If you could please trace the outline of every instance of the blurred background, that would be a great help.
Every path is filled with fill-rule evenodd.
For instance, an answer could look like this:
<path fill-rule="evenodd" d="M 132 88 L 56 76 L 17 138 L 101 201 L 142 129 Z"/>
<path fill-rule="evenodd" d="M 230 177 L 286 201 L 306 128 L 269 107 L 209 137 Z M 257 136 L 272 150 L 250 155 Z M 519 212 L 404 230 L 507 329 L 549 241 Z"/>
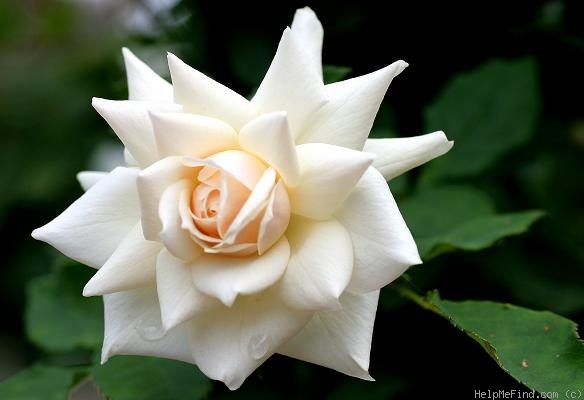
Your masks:
<path fill-rule="evenodd" d="M 83 193 L 74 176 L 80 169 L 107 170 L 122 162 L 122 149 L 109 127 L 91 107 L 91 97 L 127 99 L 127 89 L 120 48 L 125 45 L 167 78 L 166 51 L 172 51 L 194 67 L 246 96 L 254 92 L 268 67 L 284 27 L 291 23 L 295 8 L 310 5 L 317 13 L 325 28 L 323 60 L 328 81 L 360 75 L 404 58 L 411 66 L 391 84 L 371 135 L 377 137 L 412 136 L 442 129 L 457 143 L 447 157 L 389 183 L 424 255 L 425 264 L 410 269 L 409 280 L 420 292 L 438 288 L 444 298 L 494 300 L 557 313 L 583 324 L 584 320 L 584 67 L 584 2 L 576 0 L 479 1 L 293 2 L 209 2 L 170 0 L 117 1 L 113 0 L 0 0 L 0 226 L 3 256 L 0 272 L 0 297 L 3 311 L 0 332 L 0 382 L 32 364 L 88 368 L 99 352 L 102 331 L 101 300 L 81 298 L 81 289 L 93 271 L 67 261 L 49 246 L 31 239 L 30 231 L 49 221 Z M 327 369 L 275 356 L 258 369 L 237 393 L 230 393 L 220 384 L 203 382 L 201 392 L 210 398 L 330 398 L 413 399 L 440 393 L 455 397 L 472 397 L 475 389 L 522 388 L 475 343 L 444 320 L 403 300 L 388 287 L 383 293 L 374 331 L 370 373 L 378 382 L 361 382 Z M 546 215 L 533 214 L 505 232 L 488 238 L 452 232 L 455 225 L 490 214 L 514 215 L 527 210 L 542 210 Z M 94 383 L 88 383 L 71 395 L 77 399 L 101 398 Z M 117 394 L 125 383 L 105 380 L 104 386 Z M 39 373 L 38 385 L 48 376 Z M 123 393 L 110 398 L 126 399 Z"/>

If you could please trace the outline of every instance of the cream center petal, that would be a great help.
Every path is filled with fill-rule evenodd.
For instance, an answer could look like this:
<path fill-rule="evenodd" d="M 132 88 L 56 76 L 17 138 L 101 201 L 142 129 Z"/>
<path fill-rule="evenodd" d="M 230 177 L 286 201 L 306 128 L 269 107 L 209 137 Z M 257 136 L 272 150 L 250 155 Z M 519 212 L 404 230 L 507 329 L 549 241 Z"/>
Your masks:
<path fill-rule="evenodd" d="M 195 215 L 200 218 L 210 218 L 215 217 L 218 211 L 220 192 L 218 188 L 207 185 L 208 184 L 200 183 L 195 189 L 193 194 L 191 206 L 194 214 Z"/>
<path fill-rule="evenodd" d="M 274 199 L 273 193 L 278 182 L 280 190 L 284 188 L 275 169 L 267 166 L 255 157 L 243 151 L 230 150 L 215 154 L 203 160 L 185 159 L 185 165 L 198 169 L 193 176 L 193 188 L 189 195 L 182 199 L 180 208 L 182 227 L 190 233 L 192 240 L 202 247 L 205 252 L 211 254 L 222 254 L 232 256 L 245 256 L 265 252 L 285 232 L 290 212 L 289 207 L 279 207 L 280 214 L 285 213 L 289 215 L 274 219 Z M 267 226 L 271 234 L 266 235 Z M 284 195 L 287 200 L 287 195 L 284 190 Z"/>

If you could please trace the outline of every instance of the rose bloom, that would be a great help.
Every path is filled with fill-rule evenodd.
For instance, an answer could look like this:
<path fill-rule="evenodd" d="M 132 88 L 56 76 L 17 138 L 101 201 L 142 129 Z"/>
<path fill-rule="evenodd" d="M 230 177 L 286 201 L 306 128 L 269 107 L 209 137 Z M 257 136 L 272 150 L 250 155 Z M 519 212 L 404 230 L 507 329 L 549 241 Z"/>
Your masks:
<path fill-rule="evenodd" d="M 409 266 L 421 263 L 417 248 L 385 181 L 448 151 L 452 145 L 441 131 L 413 138 L 366 139 L 390 81 L 408 65 L 401 60 L 373 73 L 324 86 L 321 66 L 322 26 L 310 8 L 297 10 L 291 28 L 285 29 L 272 63 L 251 101 L 195 70 L 170 53 L 168 57 L 172 86 L 125 48 L 123 52 L 129 85 L 129 100 L 117 101 L 95 98 L 92 103 L 125 145 L 127 164 L 108 173 L 83 171 L 77 176 L 86 193 L 50 223 L 34 231 L 33 237 L 51 244 L 67 256 L 98 270 L 83 290 L 84 296 L 104 296 L 105 328 L 102 361 L 118 353 L 164 357 L 196 364 L 208 377 L 222 381 L 234 390 L 274 352 L 325 366 L 355 377 L 372 380 L 368 372 L 373 327 L 380 289 L 401 275 Z"/>

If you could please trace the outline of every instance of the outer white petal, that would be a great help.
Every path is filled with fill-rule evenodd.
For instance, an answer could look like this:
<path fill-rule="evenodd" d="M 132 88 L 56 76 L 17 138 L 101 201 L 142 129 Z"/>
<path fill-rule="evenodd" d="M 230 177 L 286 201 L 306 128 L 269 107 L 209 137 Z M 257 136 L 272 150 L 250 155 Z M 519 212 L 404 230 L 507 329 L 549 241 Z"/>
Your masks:
<path fill-rule="evenodd" d="M 215 297 L 228 306 L 232 305 L 238 295 L 247 295 L 257 293 L 271 286 L 281 277 L 285 270 L 290 256 L 290 247 L 287 238 L 283 237 L 274 246 L 261 256 L 234 257 L 224 256 L 219 254 L 203 255 L 192 263 L 192 279 L 198 290 L 210 296 Z"/>
<path fill-rule="evenodd" d="M 371 166 L 360 180 L 356 188 L 345 202 L 335 217 L 343 224 L 350 233 L 353 244 L 355 261 L 352 279 L 347 289 L 358 293 L 367 292 L 381 288 L 399 277 L 409 266 L 421 263 L 415 242 L 394 200 L 383 176 Z"/>
<path fill-rule="evenodd" d="M 268 291 L 255 295 L 242 297 L 231 307 L 197 316 L 192 322 L 191 348 L 196 363 L 203 373 L 212 379 L 221 380 L 232 390 L 239 388 L 245 379 L 283 344 L 299 331 L 309 320 L 312 314 L 292 310 L 287 307 L 275 296 Z"/>
<path fill-rule="evenodd" d="M 313 10 L 308 7 L 304 7 L 304 8 L 296 10 L 291 27 L 291 31 L 298 39 L 298 40 L 312 59 L 312 68 L 322 77 L 322 64 L 321 59 L 323 39 L 324 32 L 321 24 Z"/>
<path fill-rule="evenodd" d="M 187 263 L 173 256 L 168 251 L 163 250 L 158 257 L 156 269 L 156 283 L 161 312 L 162 324 L 165 330 L 171 329 L 196 315 L 201 312 L 222 305 L 216 300 L 203 294 L 197 290 L 192 282 L 190 263 Z"/>
<path fill-rule="evenodd" d="M 183 326 L 179 326 L 167 332 L 163 330 L 160 318 L 160 309 L 155 288 L 143 288 L 106 295 L 104 297 L 104 306 L 105 326 L 104 341 L 102 351 L 102 365 L 113 355 L 143 355 L 174 359 L 190 363 L 195 363 L 189 348 L 189 338 L 187 329 Z"/>
<path fill-rule="evenodd" d="M 246 123 L 257 115 L 255 107 L 245 98 L 189 66 L 174 55 L 169 53 L 168 59 L 173 85 L 175 102 L 183 105 L 186 112 L 203 115 L 224 120 L 238 130 Z"/>
<path fill-rule="evenodd" d="M 95 268 L 100 268 L 112 254 L 125 236 L 137 223 L 139 216 L 139 206 L 136 189 L 136 178 L 139 170 L 119 166 L 93 186 L 54 220 L 44 226 L 33 231 L 32 235 L 35 239 L 47 242 L 67 256 Z"/>
<path fill-rule="evenodd" d="M 162 78 L 147 65 L 137 57 L 128 49 L 124 47 L 122 50 L 127 75 L 129 100 L 163 102 L 173 102 L 173 93 L 171 84 Z"/>
<path fill-rule="evenodd" d="M 392 79 L 406 68 L 408 64 L 402 61 L 397 61 L 389 66 L 369 74 L 331 84 L 325 86 L 327 104 L 319 110 L 318 114 L 298 139 L 296 143 L 327 143 L 354 149 L 361 150 L 369 134 L 380 105 Z"/>
<path fill-rule="evenodd" d="M 291 251 L 289 265 L 279 284 L 280 295 L 285 303 L 296 309 L 315 310 L 340 308 L 338 300 L 350 281 L 353 267 L 353 253 L 351 239 L 345 228 L 339 223 L 333 220 L 321 222 L 315 222 L 300 218 L 294 218 L 291 222 L 286 234 L 290 243 Z"/>
<path fill-rule="evenodd" d="M 265 114 L 251 121 L 242 128 L 239 135 L 239 140 L 243 149 L 255 155 L 276 169 L 288 185 L 293 186 L 297 183 L 299 176 L 299 169 L 295 146 L 291 131 L 288 125 L 287 114 L 284 112 L 272 112 L 274 113 Z"/>
<path fill-rule="evenodd" d="M 134 228 L 128 233 L 117 248 L 106 262 L 93 276 L 86 285 L 83 291 L 83 296 L 94 296 L 106 294 L 148 286 L 152 286 L 155 282 L 155 275 L 156 259 L 158 254 L 163 248 L 160 243 L 144 240 L 141 225 L 139 221 Z"/>
<path fill-rule="evenodd" d="M 77 179 L 85 192 L 96 183 L 108 175 L 108 172 L 96 171 L 82 171 L 77 174 Z"/>
<path fill-rule="evenodd" d="M 169 186 L 179 181 L 187 176 L 187 170 L 182 162 L 182 157 L 177 156 L 175 157 L 167 157 L 153 164 L 149 167 L 141 171 L 137 181 L 140 204 L 142 226 L 145 238 L 149 240 L 159 240 L 158 234 L 162 230 L 162 226 L 159 215 L 159 205 L 162 194 Z"/>
<path fill-rule="evenodd" d="M 303 43 L 287 28 L 283 34 L 276 54 L 269 68 L 252 101 L 262 113 L 277 111 L 287 111 L 292 134 L 297 137 L 302 131 L 308 121 L 323 105 L 326 101 L 321 77 L 313 67 L 313 59 L 307 53 L 303 47 Z"/>
<path fill-rule="evenodd" d="M 123 143 L 129 152 L 137 162 L 140 167 L 146 167 L 159 159 L 149 114 L 151 111 L 170 112 L 181 112 L 181 106 L 171 103 L 158 103 L 124 100 L 120 101 L 97 98 L 93 98 L 92 105 L 98 112 L 108 123 Z"/>
<path fill-rule="evenodd" d="M 404 138 L 368 139 L 365 144 L 363 151 L 372 153 L 376 155 L 373 165 L 379 170 L 386 180 L 392 179 L 411 169 L 423 164 L 431 160 L 448 152 L 453 146 L 453 141 L 448 141 L 443 131 L 438 131 L 428 134 L 414 137 Z"/>
<path fill-rule="evenodd" d="M 152 113 L 151 117 L 156 141 L 160 157 L 175 156 L 179 155 L 204 158 L 220 151 L 239 148 L 237 134 L 230 125 L 220 120 L 199 115 L 183 113 Z"/>
<path fill-rule="evenodd" d="M 182 180 L 168 187 L 163 193 L 159 205 L 159 214 L 162 225 L 162 229 L 159 234 L 160 240 L 164 245 L 173 255 L 186 261 L 193 260 L 201 255 L 202 251 L 201 247 L 194 242 L 187 229 L 183 229 L 180 208 L 181 199 L 189 195 L 193 188 L 192 183 L 186 180 Z"/>
<path fill-rule="evenodd" d="M 293 213 L 309 218 L 320 220 L 328 219 L 345 200 L 373 160 L 373 155 L 337 146 L 317 143 L 310 143 L 297 146 L 297 151 L 300 168 L 300 176 L 299 183 L 296 187 L 289 190 L 290 201 Z"/>
<path fill-rule="evenodd" d="M 334 311 L 323 311 L 315 314 L 312 320 L 300 333 L 279 349 L 278 353 L 333 369 L 351 376 L 367 380 L 373 380 L 368 373 L 372 335 L 379 294 L 379 290 L 359 295 L 348 293 L 343 294 L 340 300 L 343 309 Z"/>

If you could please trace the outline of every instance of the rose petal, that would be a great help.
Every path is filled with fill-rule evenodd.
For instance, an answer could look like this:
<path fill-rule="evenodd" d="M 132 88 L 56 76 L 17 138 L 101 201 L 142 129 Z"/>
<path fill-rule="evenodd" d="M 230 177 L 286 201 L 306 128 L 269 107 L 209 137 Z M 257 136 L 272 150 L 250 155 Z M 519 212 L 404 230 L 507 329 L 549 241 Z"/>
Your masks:
<path fill-rule="evenodd" d="M 221 185 L 221 193 L 219 205 L 218 220 L 218 231 L 220 236 L 223 236 L 250 194 L 250 190 L 230 174 L 225 172 L 222 174 Z"/>
<path fill-rule="evenodd" d="M 131 168 L 118 167 L 98 182 L 54 220 L 42 227 L 32 231 L 32 237 L 50 244 L 68 257 L 95 268 L 100 268 L 112 254 L 126 235 L 136 224 L 139 218 L 139 206 L 135 183 L 139 171 Z"/>
<path fill-rule="evenodd" d="M 219 210 L 217 214 L 219 235 L 223 236 L 251 192 L 240 179 L 253 188 L 263 173 L 263 165 L 253 157 L 239 151 L 228 151 L 219 153 L 208 159 L 203 160 L 187 157 L 183 158 L 183 164 L 188 167 L 198 168 L 203 167 L 198 173 L 198 180 L 212 186 L 217 186 L 220 192 Z M 200 231 L 191 223 L 187 221 L 185 212 L 183 212 L 183 228 L 190 230 L 192 234 L 202 239 Z M 230 171 L 236 172 L 237 177 L 233 176 Z M 243 172 L 246 166 L 250 168 Z"/>
<path fill-rule="evenodd" d="M 200 315 L 191 321 L 191 350 L 196 363 L 203 373 L 212 379 L 221 380 L 232 390 L 239 388 L 245 379 L 283 344 L 299 331 L 309 320 L 312 314 L 292 310 L 281 303 L 277 297 L 267 291 L 256 295 L 239 298 L 232 307 Z"/>
<path fill-rule="evenodd" d="M 86 191 L 95 184 L 102 179 L 108 175 L 108 172 L 94 171 L 82 171 L 77 174 L 77 179 L 84 191 Z"/>
<path fill-rule="evenodd" d="M 171 84 L 162 78 L 147 65 L 137 57 L 128 49 L 124 47 L 122 50 L 127 76 L 129 100 L 163 102 L 173 102 L 173 92 Z"/>
<path fill-rule="evenodd" d="M 372 165 L 379 170 L 386 180 L 392 179 L 411 169 L 423 164 L 431 160 L 448 152 L 453 146 L 453 142 L 448 140 L 442 131 L 414 137 L 404 138 L 371 139 L 367 140 L 364 147 L 364 151 L 377 155 Z"/>
<path fill-rule="evenodd" d="M 298 334 L 278 349 L 278 353 L 295 358 L 330 368 L 351 376 L 367 380 L 373 380 L 368 372 L 372 335 L 379 294 L 379 290 L 359 295 L 346 293 L 339 299 L 343 309 L 332 311 L 324 311 L 316 313 L 308 325 Z"/>
<path fill-rule="evenodd" d="M 186 180 L 182 180 L 168 187 L 163 193 L 160 200 L 159 209 L 159 214 L 162 225 L 162 229 L 159 234 L 160 240 L 173 255 L 185 261 L 189 261 L 193 260 L 201 255 L 202 251 L 201 247 L 193 241 L 188 231 L 182 227 L 182 222 L 181 215 L 179 210 L 181 198 L 188 197 L 193 188 L 192 183 Z"/>
<path fill-rule="evenodd" d="M 257 252 L 257 243 L 236 243 L 231 245 L 227 245 L 219 244 L 213 247 L 204 249 L 205 253 L 212 254 L 222 254 L 232 256 L 242 257 L 249 256 Z"/>
<path fill-rule="evenodd" d="M 219 254 L 203 255 L 192 263 L 192 279 L 198 290 L 210 296 L 215 297 L 228 306 L 232 305 L 238 295 L 247 295 L 257 293 L 273 285 L 283 274 L 287 266 L 290 254 L 290 247 L 286 238 L 283 238 L 262 256 L 235 257 L 223 256 Z"/>
<path fill-rule="evenodd" d="M 288 125 L 287 116 L 286 112 L 272 112 L 274 113 L 265 114 L 251 121 L 242 128 L 239 134 L 239 140 L 242 148 L 255 155 L 276 169 L 288 185 L 293 186 L 297 183 L 299 176 L 299 168 L 294 141 Z"/>
<path fill-rule="evenodd" d="M 152 356 L 173 359 L 190 363 L 195 363 L 189 348 L 189 338 L 188 333 L 184 326 L 178 326 L 169 331 L 165 332 L 162 327 L 160 317 L 160 309 L 155 288 L 144 288 L 104 295 L 104 306 L 105 326 L 104 341 L 102 349 L 102 365 L 113 355 L 137 355 Z"/>
<path fill-rule="evenodd" d="M 162 230 L 162 226 L 159 215 L 159 205 L 162 194 L 168 187 L 184 178 L 189 178 L 194 179 L 194 172 L 189 170 L 183 163 L 182 157 L 178 156 L 174 157 L 167 157 L 153 164 L 149 167 L 141 171 L 137 181 L 137 186 L 140 200 L 141 220 L 145 238 L 149 240 L 159 240 L 158 234 Z"/>
<path fill-rule="evenodd" d="M 371 163 L 373 159 L 372 155 L 352 150 L 343 147 L 314 143 L 296 146 L 300 168 L 300 178 L 299 183 L 296 187 L 289 190 L 292 212 L 308 218 L 320 220 L 328 219 L 347 197 Z"/>
<path fill-rule="evenodd" d="M 150 113 L 159 154 L 162 157 L 181 155 L 204 158 L 221 151 L 238 148 L 238 142 L 237 135 L 231 126 L 220 120 L 193 114 L 181 113 Z"/>
<path fill-rule="evenodd" d="M 392 79 L 404 70 L 408 63 L 397 61 L 389 66 L 369 74 L 324 86 L 328 101 L 326 105 L 320 109 L 318 113 L 304 132 L 302 136 L 298 138 L 297 143 L 326 143 L 358 150 L 361 150 L 369 134 L 380 105 Z"/>
<path fill-rule="evenodd" d="M 97 98 L 93 98 L 92 105 L 98 112 L 108 123 L 133 157 L 141 167 L 146 167 L 159 159 L 154 137 L 152 125 L 149 115 L 150 111 L 171 112 L 181 112 L 181 106 L 171 103 L 158 103 L 126 100 L 122 101 L 109 100 Z"/>
<path fill-rule="evenodd" d="M 251 190 L 252 190 L 260 179 L 266 167 L 263 163 L 256 158 L 246 152 L 235 150 L 229 150 L 214 154 L 206 160 L 209 161 L 223 170 L 227 172 L 241 183 Z"/>
<path fill-rule="evenodd" d="M 415 242 L 393 198 L 385 180 L 376 169 L 370 167 L 365 173 L 352 193 L 335 216 L 345 227 L 350 234 L 353 245 L 355 260 L 353 275 L 347 290 L 359 293 L 367 292 L 381 288 L 400 276 L 409 266 L 421 263 Z"/>
<path fill-rule="evenodd" d="M 304 7 L 304 8 L 296 10 L 291 27 L 291 31 L 308 54 L 312 60 L 312 67 L 319 75 L 322 79 L 322 66 L 321 57 L 324 31 L 321 24 L 313 10 L 308 7 Z"/>
<path fill-rule="evenodd" d="M 168 61 L 173 84 L 175 101 L 183 106 L 186 112 L 220 119 L 229 123 L 234 129 L 238 130 L 246 123 L 255 117 L 257 113 L 255 107 L 245 98 L 189 66 L 174 55 L 169 53 Z"/>
<path fill-rule="evenodd" d="M 223 238 L 223 241 L 227 244 L 233 244 L 241 233 L 244 228 L 250 224 L 265 208 L 275 183 L 276 173 L 273 168 L 269 168 L 264 171 L 262 176 L 245 202 L 233 220 Z M 254 239 L 257 240 L 257 233 Z"/>
<path fill-rule="evenodd" d="M 138 222 L 134 228 L 127 234 L 112 255 L 103 266 L 97 271 L 86 285 L 83 291 L 83 296 L 95 296 L 153 285 L 155 281 L 156 258 L 163 247 L 160 243 L 145 240 L 143 236 L 141 224 Z"/>
<path fill-rule="evenodd" d="M 313 69 L 314 62 L 313 58 L 309 56 L 303 47 L 303 43 L 287 28 L 283 33 L 277 52 L 269 68 L 252 101 L 263 114 L 274 111 L 287 111 L 292 134 L 295 138 L 299 136 L 309 119 L 313 115 L 322 107 L 326 100 L 321 76 Z"/>
<path fill-rule="evenodd" d="M 127 166 L 136 167 L 138 166 L 138 163 L 135 159 L 130 153 L 127 148 L 124 147 L 123 155 L 124 159 L 124 163 L 125 162 Z"/>
<path fill-rule="evenodd" d="M 275 243 L 283 235 L 287 228 L 290 220 L 290 202 L 285 187 L 281 179 L 273 189 L 271 194 L 264 214 L 260 224 L 257 243 L 258 254 L 261 255 Z"/>
<path fill-rule="evenodd" d="M 213 226 L 209 226 L 209 231 L 214 234 L 217 229 L 218 222 L 216 217 L 204 219 L 199 218 L 191 212 L 189 201 L 189 197 L 183 193 L 179 201 L 179 211 L 181 219 L 181 224 L 182 228 L 187 230 L 191 234 L 193 239 L 203 247 L 203 244 L 202 244 L 196 240 L 216 243 L 221 242 L 219 238 L 210 236 L 207 231 L 203 232 L 196 224 L 203 225 L 207 223 L 207 222 Z M 197 220 L 197 224 L 193 222 Z"/>
<path fill-rule="evenodd" d="M 169 330 L 182 323 L 192 318 L 199 313 L 222 305 L 217 300 L 203 294 L 197 290 L 192 282 L 190 263 L 185 262 L 173 256 L 168 251 L 164 250 L 158 256 L 156 268 L 156 283 L 161 312 L 162 324 L 165 330 Z"/>
<path fill-rule="evenodd" d="M 296 309 L 313 310 L 334 309 L 339 307 L 338 300 L 350 281 L 353 268 L 353 254 L 350 236 L 341 224 L 333 220 L 322 222 L 316 222 L 301 218 L 293 218 L 286 233 L 288 239 L 290 243 L 290 259 L 286 271 L 279 284 L 279 293 L 285 303 Z"/>

